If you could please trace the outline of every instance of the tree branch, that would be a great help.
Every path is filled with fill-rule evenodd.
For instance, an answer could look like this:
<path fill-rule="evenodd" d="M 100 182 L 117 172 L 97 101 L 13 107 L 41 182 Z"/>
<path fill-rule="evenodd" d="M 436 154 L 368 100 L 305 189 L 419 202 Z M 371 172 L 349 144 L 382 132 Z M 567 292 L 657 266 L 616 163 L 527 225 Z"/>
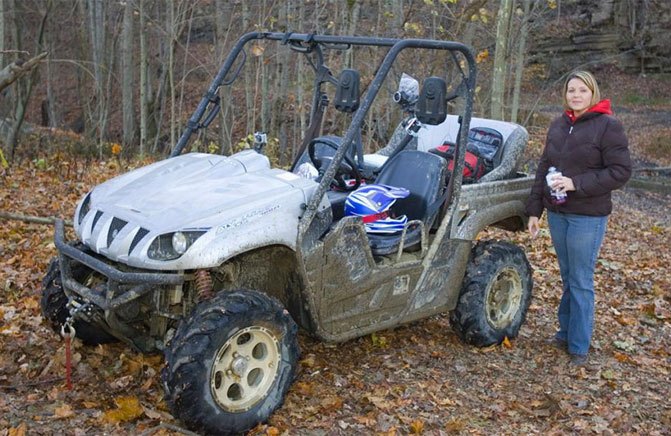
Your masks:
<path fill-rule="evenodd" d="M 30 216 L 0 211 L 0 219 L 11 220 L 17 220 L 32 223 L 53 225 L 58 218 L 52 217 L 44 217 Z M 73 225 L 72 221 L 68 220 L 64 220 L 65 225 L 69 226 Z"/>
<path fill-rule="evenodd" d="M 634 167 L 633 172 L 662 172 L 671 171 L 671 166 L 666 166 L 668 167 L 647 167 L 635 168 Z"/>
<path fill-rule="evenodd" d="M 22 76 L 29 72 L 43 59 L 47 56 L 48 52 L 44 52 L 36 56 L 25 61 L 21 59 L 17 60 L 6 66 L 0 71 L 0 92 Z"/>

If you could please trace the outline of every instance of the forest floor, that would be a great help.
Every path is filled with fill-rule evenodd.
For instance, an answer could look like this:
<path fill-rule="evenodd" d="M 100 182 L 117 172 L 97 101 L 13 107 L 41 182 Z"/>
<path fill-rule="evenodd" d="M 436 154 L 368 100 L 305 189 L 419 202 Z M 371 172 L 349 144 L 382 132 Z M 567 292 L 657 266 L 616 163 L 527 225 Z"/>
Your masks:
<path fill-rule="evenodd" d="M 402 434 L 562 434 L 570 433 L 671 435 L 671 275 L 667 272 L 671 261 L 671 197 L 667 195 L 628 188 L 614 193 L 615 208 L 598 262 L 596 277 L 596 326 L 589 367 L 576 369 L 568 366 L 568 355 L 545 343 L 556 330 L 556 309 L 561 294 L 558 267 L 546 225 L 533 241 L 526 233 L 490 233 L 487 237 L 509 239 L 523 247 L 533 267 L 535 280 L 532 304 L 518 338 L 503 345 L 479 349 L 460 343 L 445 314 L 336 345 L 319 342 L 300 334 L 302 354 L 298 376 L 281 407 L 267 423 L 252 430 L 251 434 L 279 435 Z M 74 340 L 73 390 L 65 389 L 64 342 L 42 319 L 39 308 L 40 284 L 50 259 L 55 255 L 52 226 L 5 219 L 0 226 L 0 436 L 32 434 L 122 434 L 169 435 L 186 433 L 167 411 L 160 382 L 162 356 L 143 356 L 118 343 L 89 348 Z M 16 165 L 0 176 L 0 200 L 3 211 L 26 215 L 71 218 L 77 200 L 94 185 L 130 168 L 124 161 L 85 161 L 57 155 Z M 664 117 L 651 132 L 629 130 L 637 163 L 669 165 L 669 153 L 654 154 L 651 144 L 668 131 L 669 119 Z M 637 127 L 651 119 L 644 109 L 631 104 L 623 115 Z"/>

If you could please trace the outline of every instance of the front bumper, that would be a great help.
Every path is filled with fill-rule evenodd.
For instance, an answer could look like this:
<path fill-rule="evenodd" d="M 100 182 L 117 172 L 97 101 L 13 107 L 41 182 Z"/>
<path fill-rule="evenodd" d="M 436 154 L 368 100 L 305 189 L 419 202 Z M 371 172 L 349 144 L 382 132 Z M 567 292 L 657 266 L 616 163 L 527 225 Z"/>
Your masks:
<path fill-rule="evenodd" d="M 65 241 L 64 230 L 64 224 L 62 220 L 55 220 L 55 244 L 58 251 L 59 266 L 61 273 L 61 281 L 66 293 L 74 293 L 105 311 L 110 311 L 141 297 L 161 285 L 180 285 L 184 283 L 186 276 L 182 273 L 159 273 L 142 271 L 134 272 L 127 272 L 121 271 L 95 256 L 84 252 L 73 246 Z M 78 282 L 73 275 L 71 265 L 72 260 L 80 263 L 105 276 L 107 280 L 103 289 L 96 288 L 92 289 Z"/>

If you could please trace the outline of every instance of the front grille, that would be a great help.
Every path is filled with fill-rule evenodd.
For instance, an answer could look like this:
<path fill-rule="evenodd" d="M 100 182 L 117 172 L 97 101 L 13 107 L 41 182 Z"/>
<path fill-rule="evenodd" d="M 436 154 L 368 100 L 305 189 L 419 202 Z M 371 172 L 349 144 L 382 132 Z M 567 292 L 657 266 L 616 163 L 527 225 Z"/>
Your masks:
<path fill-rule="evenodd" d="M 107 247 L 109 247 L 118 234 L 128 222 L 115 217 L 113 219 L 108 232 L 107 239 Z"/>
<path fill-rule="evenodd" d="M 103 213 L 104 212 L 98 211 L 97 210 L 93 220 L 91 228 L 91 231 L 93 231 L 99 219 L 102 217 Z"/>
<path fill-rule="evenodd" d="M 128 252 L 129 256 L 130 254 L 136 246 L 149 232 L 147 229 L 141 228 L 140 228 L 134 237 L 131 243 Z"/>

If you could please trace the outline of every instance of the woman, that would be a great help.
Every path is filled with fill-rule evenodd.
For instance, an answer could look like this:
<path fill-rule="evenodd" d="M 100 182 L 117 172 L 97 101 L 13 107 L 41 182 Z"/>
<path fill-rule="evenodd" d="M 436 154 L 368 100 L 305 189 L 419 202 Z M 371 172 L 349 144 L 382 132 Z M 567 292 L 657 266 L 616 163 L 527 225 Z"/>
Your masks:
<path fill-rule="evenodd" d="M 527 201 L 526 212 L 529 217 L 528 230 L 535 237 L 540 227 L 539 221 L 544 209 L 548 211 L 548 222 L 553 243 L 558 257 L 563 287 L 563 292 L 558 311 L 559 329 L 552 342 L 570 354 L 571 364 L 579 366 L 586 364 L 593 329 L 594 315 L 594 283 L 593 278 L 596 260 L 606 230 L 607 218 L 612 209 L 611 191 L 622 187 L 631 175 L 631 163 L 627 140 L 621 123 L 613 117 L 609 99 L 601 100 L 598 84 L 591 72 L 577 71 L 569 75 L 563 86 L 563 103 L 565 112 L 551 123 L 531 194 Z M 552 201 L 551 189 L 567 195 L 565 202 Z M 546 181 L 550 167 L 554 167 L 563 174 Z"/>

